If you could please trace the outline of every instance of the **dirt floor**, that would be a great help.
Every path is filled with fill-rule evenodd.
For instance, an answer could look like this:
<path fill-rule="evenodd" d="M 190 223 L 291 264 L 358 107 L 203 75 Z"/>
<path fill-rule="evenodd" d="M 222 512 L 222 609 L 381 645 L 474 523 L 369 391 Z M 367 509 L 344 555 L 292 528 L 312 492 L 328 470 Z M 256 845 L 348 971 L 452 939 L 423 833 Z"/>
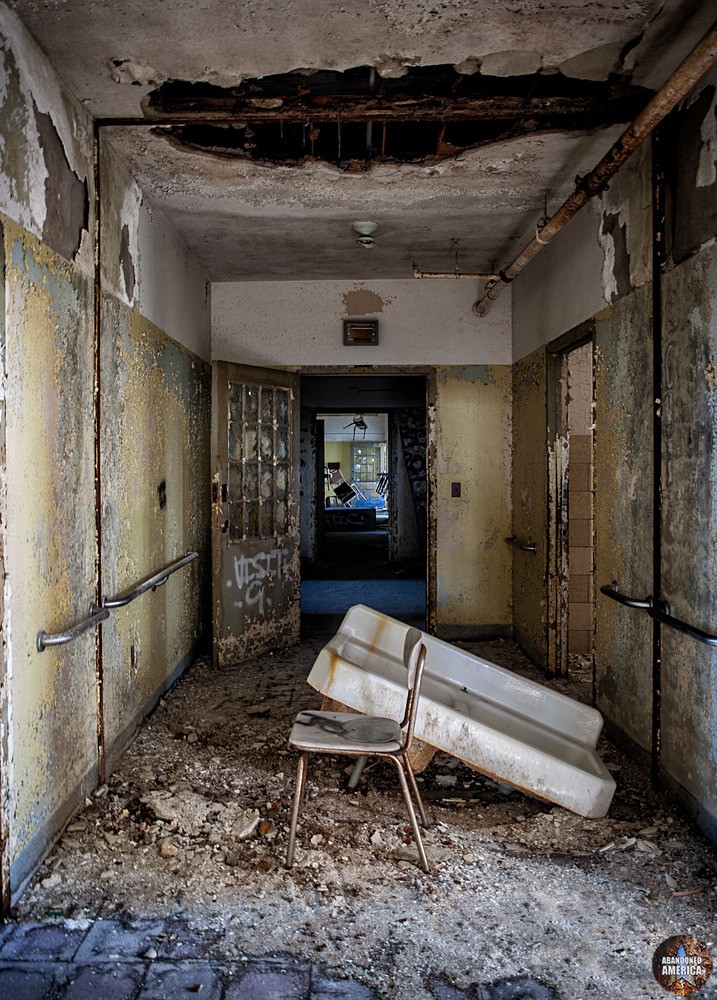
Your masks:
<path fill-rule="evenodd" d="M 604 739 L 599 751 L 619 785 L 608 817 L 590 821 L 495 784 L 449 756 L 439 754 L 420 779 L 432 824 L 424 839 L 433 871 L 429 876 L 419 869 L 394 771 L 387 766 L 367 769 L 356 793 L 347 792 L 344 761 L 318 758 L 312 769 L 293 871 L 283 868 L 297 761 L 285 744 L 294 714 L 302 708 L 320 706 L 320 697 L 304 680 L 324 639 L 317 637 L 276 655 L 222 673 L 200 659 L 140 731 L 110 780 L 89 798 L 16 907 L 17 919 L 63 918 L 70 924 L 118 914 L 139 918 L 183 914 L 194 926 L 227 928 L 227 960 L 282 954 L 318 961 L 396 1000 L 426 1000 L 430 982 L 441 981 L 451 997 L 472 985 L 525 974 L 551 987 L 565 1000 L 587 1000 L 601 995 L 636 998 L 665 996 L 650 971 L 656 945 L 672 935 L 689 933 L 710 944 L 714 934 L 717 858 L 714 847 L 698 835 L 667 797 L 652 792 L 648 777 Z M 515 645 L 500 641 L 468 646 L 497 663 L 539 679 Z M 576 697 L 589 688 L 588 672 L 576 664 L 575 680 L 553 685 Z M 712 982 L 699 995 L 715 996 Z"/>

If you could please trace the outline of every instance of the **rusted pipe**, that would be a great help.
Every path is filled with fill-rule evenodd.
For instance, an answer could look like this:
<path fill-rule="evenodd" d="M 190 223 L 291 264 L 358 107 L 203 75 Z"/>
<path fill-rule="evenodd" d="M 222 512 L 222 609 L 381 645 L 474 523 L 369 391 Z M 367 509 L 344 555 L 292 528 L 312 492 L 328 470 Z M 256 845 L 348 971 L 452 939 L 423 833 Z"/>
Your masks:
<path fill-rule="evenodd" d="M 591 198 L 602 191 L 612 177 L 650 133 L 672 110 L 717 59 L 717 21 L 655 95 L 590 173 L 578 180 L 574 192 L 536 234 L 510 265 L 500 272 L 497 279 L 488 282 L 483 296 L 472 306 L 476 316 L 484 316 L 488 307 L 527 265 L 564 227 Z"/>
<path fill-rule="evenodd" d="M 414 261 L 412 268 L 414 278 L 420 279 L 424 278 L 453 279 L 458 279 L 467 278 L 486 282 L 499 279 L 500 275 L 493 273 L 479 273 L 465 272 L 456 270 L 449 272 L 430 272 L 420 270 Z"/>

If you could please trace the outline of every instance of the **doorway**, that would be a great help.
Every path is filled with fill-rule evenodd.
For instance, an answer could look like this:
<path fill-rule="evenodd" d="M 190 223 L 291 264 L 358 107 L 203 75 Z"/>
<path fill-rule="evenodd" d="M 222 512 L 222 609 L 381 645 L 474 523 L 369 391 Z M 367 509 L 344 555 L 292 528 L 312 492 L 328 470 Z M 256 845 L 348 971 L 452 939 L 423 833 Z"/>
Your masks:
<path fill-rule="evenodd" d="M 331 616 L 339 618 L 353 605 L 361 602 L 392 616 L 425 627 L 426 605 L 427 499 L 426 448 L 426 379 L 422 376 L 323 375 L 301 377 L 301 533 L 302 619 Z"/>
<path fill-rule="evenodd" d="M 594 503 L 593 470 L 594 417 L 593 344 L 591 338 L 553 353 L 555 424 L 551 452 L 551 504 L 554 514 L 551 520 L 555 530 L 551 539 L 551 584 L 554 628 L 551 645 L 550 665 L 553 671 L 592 684 L 594 644 Z"/>

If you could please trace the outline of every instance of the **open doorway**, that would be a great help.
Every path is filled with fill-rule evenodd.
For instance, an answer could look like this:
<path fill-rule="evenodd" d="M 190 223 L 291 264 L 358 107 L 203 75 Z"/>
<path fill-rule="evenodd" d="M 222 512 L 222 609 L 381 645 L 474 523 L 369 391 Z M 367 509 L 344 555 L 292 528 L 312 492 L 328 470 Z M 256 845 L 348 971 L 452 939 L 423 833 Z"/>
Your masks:
<path fill-rule="evenodd" d="M 553 669 L 591 685 L 593 676 L 594 632 L 594 503 L 593 480 L 594 407 L 593 346 L 591 339 L 564 349 L 554 355 L 556 382 L 556 431 L 553 454 L 555 475 L 551 477 L 556 534 L 553 540 L 553 588 L 556 613 L 556 626 L 552 663 Z"/>
<path fill-rule="evenodd" d="M 424 376 L 338 376 L 302 376 L 301 447 L 302 616 L 342 616 L 353 604 L 364 603 L 388 614 L 424 626 L 426 610 L 426 385 Z"/>

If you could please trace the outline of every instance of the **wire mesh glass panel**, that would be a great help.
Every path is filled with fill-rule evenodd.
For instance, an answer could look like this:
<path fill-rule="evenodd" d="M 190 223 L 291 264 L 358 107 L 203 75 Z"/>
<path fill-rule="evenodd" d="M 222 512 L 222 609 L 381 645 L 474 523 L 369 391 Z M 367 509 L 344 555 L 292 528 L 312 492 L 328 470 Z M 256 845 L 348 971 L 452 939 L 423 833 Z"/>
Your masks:
<path fill-rule="evenodd" d="M 228 524 L 229 541 L 238 541 L 243 538 L 244 524 L 244 505 L 240 502 L 233 502 L 228 505 L 229 509 Z"/>
<path fill-rule="evenodd" d="M 280 389 L 275 389 L 276 411 L 276 420 L 278 425 L 287 425 L 289 422 L 289 394 L 288 390 Z"/>
<path fill-rule="evenodd" d="M 238 462 L 230 461 L 228 472 L 228 499 L 230 503 L 239 501 L 243 498 L 242 479 L 242 465 Z"/>
<path fill-rule="evenodd" d="M 243 384 L 228 383 L 228 390 L 227 400 L 228 408 L 228 421 L 233 422 L 240 423 L 243 415 Z"/>
<path fill-rule="evenodd" d="M 259 410 L 259 404 L 260 388 L 251 386 L 245 386 L 245 401 L 244 419 L 249 423 L 254 423 L 258 422 Z"/>
<path fill-rule="evenodd" d="M 229 493 L 228 498 L 230 502 L 229 527 L 230 540 L 237 541 L 246 538 L 265 538 L 287 533 L 289 526 L 289 506 L 290 392 L 286 389 L 263 386 L 243 386 L 230 384 L 228 394 L 229 431 L 228 435 Z"/>
<path fill-rule="evenodd" d="M 277 535 L 282 535 L 287 533 L 288 527 L 288 500 L 277 500 L 275 504 L 275 526 Z"/>

